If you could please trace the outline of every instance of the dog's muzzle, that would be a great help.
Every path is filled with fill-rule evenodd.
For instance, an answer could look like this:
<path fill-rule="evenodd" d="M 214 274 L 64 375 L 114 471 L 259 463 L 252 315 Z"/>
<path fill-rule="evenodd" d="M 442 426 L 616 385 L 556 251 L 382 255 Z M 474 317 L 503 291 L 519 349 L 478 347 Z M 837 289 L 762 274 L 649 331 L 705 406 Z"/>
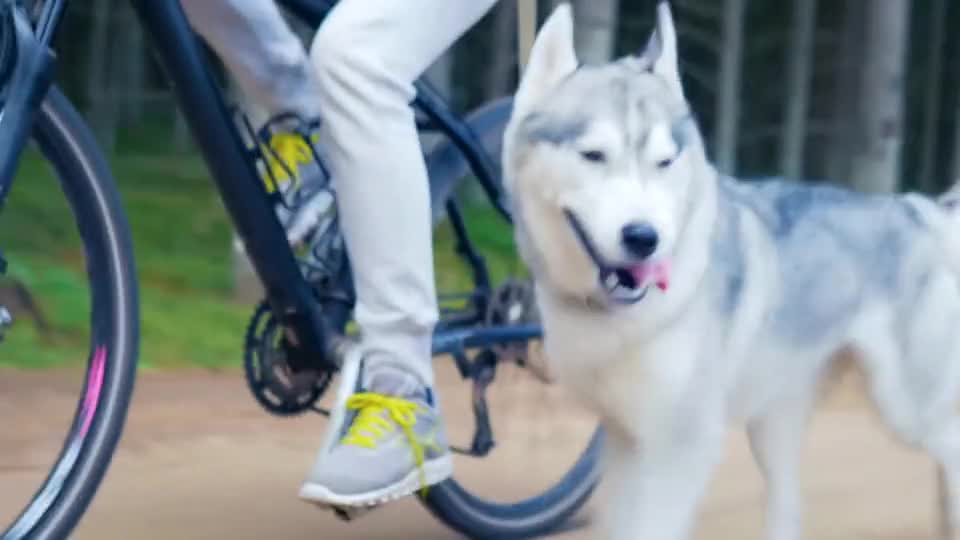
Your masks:
<path fill-rule="evenodd" d="M 599 273 L 599 285 L 608 299 L 614 303 L 624 305 L 635 304 L 645 297 L 650 287 L 649 283 L 640 283 L 628 267 L 620 267 L 607 263 L 601 255 L 589 235 L 571 209 L 563 208 L 564 214 L 584 250 L 597 268 Z"/>

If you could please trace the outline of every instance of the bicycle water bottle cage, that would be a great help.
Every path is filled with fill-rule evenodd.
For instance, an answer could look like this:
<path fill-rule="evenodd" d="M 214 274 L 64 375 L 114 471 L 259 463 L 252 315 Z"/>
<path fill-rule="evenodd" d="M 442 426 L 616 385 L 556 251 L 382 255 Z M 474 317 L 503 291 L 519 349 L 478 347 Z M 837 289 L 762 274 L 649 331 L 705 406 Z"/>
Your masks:
<path fill-rule="evenodd" d="M 282 113 L 269 118 L 259 130 L 254 129 L 247 115 L 237 109 L 247 136 L 251 144 L 250 152 L 265 174 L 265 183 L 269 195 L 278 197 L 277 188 L 285 178 L 295 178 L 296 174 L 292 167 L 290 156 L 282 155 L 284 146 L 294 146 L 297 154 L 309 153 L 308 161 L 316 163 L 320 168 L 324 177 L 330 179 L 330 174 L 316 150 L 317 141 L 315 134 L 319 125 L 319 119 L 305 119 L 294 113 Z"/>

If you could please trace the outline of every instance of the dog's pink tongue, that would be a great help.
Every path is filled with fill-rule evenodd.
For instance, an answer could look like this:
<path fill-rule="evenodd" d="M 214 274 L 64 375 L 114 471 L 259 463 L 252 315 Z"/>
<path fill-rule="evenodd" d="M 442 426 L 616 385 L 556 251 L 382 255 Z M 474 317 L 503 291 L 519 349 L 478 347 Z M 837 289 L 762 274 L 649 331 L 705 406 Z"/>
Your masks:
<path fill-rule="evenodd" d="M 638 286 L 643 286 L 651 282 L 663 291 L 666 291 L 669 285 L 670 263 L 667 259 L 650 262 L 644 262 L 630 268 L 631 273 Z"/>

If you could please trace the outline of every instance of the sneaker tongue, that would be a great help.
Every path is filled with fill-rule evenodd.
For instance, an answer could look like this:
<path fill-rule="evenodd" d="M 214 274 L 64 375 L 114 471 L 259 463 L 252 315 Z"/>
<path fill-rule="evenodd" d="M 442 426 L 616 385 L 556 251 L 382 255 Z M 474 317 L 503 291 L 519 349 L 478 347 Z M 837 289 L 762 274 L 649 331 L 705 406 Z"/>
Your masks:
<path fill-rule="evenodd" d="M 403 398 L 424 398 L 425 394 L 423 386 L 418 377 L 409 370 L 395 364 L 382 361 L 373 361 L 364 370 L 364 380 L 363 385 L 367 391 Z"/>

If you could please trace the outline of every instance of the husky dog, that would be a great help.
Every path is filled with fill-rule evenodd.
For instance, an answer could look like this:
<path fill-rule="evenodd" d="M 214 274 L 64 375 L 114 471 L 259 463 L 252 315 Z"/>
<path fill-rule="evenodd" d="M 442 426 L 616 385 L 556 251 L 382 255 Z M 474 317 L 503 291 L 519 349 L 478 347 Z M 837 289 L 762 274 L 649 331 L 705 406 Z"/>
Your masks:
<path fill-rule="evenodd" d="M 798 465 L 803 435 L 821 386 L 844 357 L 860 365 L 880 414 L 898 438 L 927 452 L 940 465 L 942 533 L 950 537 L 960 524 L 960 418 L 955 407 L 960 387 L 960 240 L 954 190 L 941 201 L 918 195 L 861 194 L 830 186 L 773 181 L 743 182 L 721 175 L 710 163 L 681 83 L 672 15 L 665 1 L 657 7 L 657 23 L 645 53 L 601 65 L 580 66 L 573 49 L 571 9 L 565 4 L 555 9 L 536 37 L 505 134 L 503 156 L 505 183 L 514 209 L 518 246 L 535 279 L 547 355 L 556 378 L 600 414 L 608 434 L 606 537 L 618 540 L 676 540 L 692 535 L 700 501 L 723 449 L 728 424 L 744 425 L 767 487 L 767 537 L 776 540 L 801 538 L 801 500 Z"/>

